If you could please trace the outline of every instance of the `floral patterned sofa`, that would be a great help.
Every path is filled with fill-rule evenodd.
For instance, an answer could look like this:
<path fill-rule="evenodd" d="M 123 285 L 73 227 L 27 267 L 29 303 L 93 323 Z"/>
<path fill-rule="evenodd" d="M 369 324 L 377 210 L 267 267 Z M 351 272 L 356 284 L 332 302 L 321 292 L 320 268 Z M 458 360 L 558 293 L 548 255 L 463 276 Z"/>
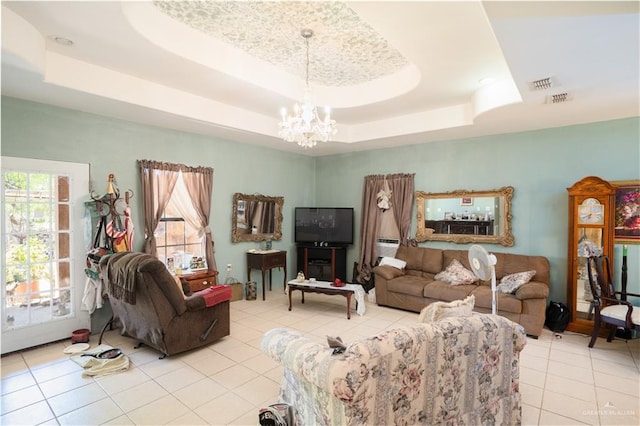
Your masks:
<path fill-rule="evenodd" d="M 280 400 L 293 406 L 297 426 L 301 425 L 482 424 L 504 424 L 513 425 L 521 423 L 521 396 L 519 390 L 519 354 L 526 344 L 526 336 L 523 327 L 505 317 L 475 313 L 470 316 L 446 318 L 433 323 L 418 323 L 384 331 L 375 336 L 349 344 L 344 354 L 334 354 L 327 344 L 320 344 L 293 330 L 282 328 L 270 330 L 263 337 L 262 350 L 284 366 L 284 375 L 280 392 Z"/>

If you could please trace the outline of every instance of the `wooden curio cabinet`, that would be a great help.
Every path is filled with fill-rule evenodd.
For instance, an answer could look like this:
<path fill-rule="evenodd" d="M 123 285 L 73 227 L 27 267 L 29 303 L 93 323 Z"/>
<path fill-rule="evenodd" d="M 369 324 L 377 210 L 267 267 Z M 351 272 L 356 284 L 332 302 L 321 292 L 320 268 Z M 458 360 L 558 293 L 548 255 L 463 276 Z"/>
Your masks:
<path fill-rule="evenodd" d="M 593 314 L 592 297 L 588 281 L 587 266 L 587 258 L 592 255 L 604 254 L 608 256 L 613 261 L 615 206 L 615 187 L 608 182 L 598 177 L 588 176 L 568 188 L 568 251 L 567 274 L 567 304 L 571 311 L 571 320 L 566 330 L 586 334 L 591 334 L 593 327 Z"/>

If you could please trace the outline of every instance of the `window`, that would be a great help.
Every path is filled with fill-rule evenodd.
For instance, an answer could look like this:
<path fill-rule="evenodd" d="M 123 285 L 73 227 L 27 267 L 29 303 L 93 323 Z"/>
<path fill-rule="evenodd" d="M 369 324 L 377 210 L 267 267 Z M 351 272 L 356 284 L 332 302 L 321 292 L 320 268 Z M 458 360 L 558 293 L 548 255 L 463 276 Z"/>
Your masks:
<path fill-rule="evenodd" d="M 195 257 L 197 261 L 197 269 L 217 270 L 214 254 L 214 242 L 209 224 L 213 185 L 213 169 L 209 167 L 191 167 L 181 164 L 176 164 L 146 160 L 138 160 L 142 190 L 144 222 L 145 252 L 156 256 L 165 262 L 177 252 L 179 262 L 173 266 L 191 266 L 191 260 Z"/>
<path fill-rule="evenodd" d="M 193 226 L 193 221 L 189 221 L 185 214 L 193 210 L 190 198 L 180 172 L 174 190 L 155 231 L 158 258 L 168 265 L 170 258 L 175 268 L 186 269 L 201 269 L 205 266 L 197 263 L 192 265 L 193 258 L 202 260 L 205 256 L 204 244 L 205 240 L 204 235 L 199 235 L 198 229 Z"/>

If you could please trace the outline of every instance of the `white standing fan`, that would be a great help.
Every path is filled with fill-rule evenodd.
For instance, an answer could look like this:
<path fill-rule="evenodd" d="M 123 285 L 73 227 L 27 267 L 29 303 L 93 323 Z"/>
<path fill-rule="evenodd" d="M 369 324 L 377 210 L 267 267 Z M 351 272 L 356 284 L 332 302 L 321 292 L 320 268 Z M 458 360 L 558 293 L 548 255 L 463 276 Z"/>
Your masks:
<path fill-rule="evenodd" d="M 496 287 L 496 283 L 495 266 L 497 262 L 497 259 L 495 255 L 487 252 L 482 246 L 473 244 L 470 248 L 468 254 L 468 259 L 471 267 L 475 275 L 482 280 L 487 280 L 491 277 L 492 303 L 492 314 L 497 314 Z"/>

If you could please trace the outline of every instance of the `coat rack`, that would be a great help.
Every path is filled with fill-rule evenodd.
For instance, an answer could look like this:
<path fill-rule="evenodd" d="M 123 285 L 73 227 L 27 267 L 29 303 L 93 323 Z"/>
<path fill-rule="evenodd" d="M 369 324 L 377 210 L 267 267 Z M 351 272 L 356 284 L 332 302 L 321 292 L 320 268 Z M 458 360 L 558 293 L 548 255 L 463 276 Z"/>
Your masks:
<path fill-rule="evenodd" d="M 108 175 L 107 188 L 105 194 L 100 196 L 91 190 L 90 196 L 96 211 L 100 217 L 93 239 L 93 248 L 103 247 L 113 251 L 132 251 L 133 225 L 130 220 L 129 207 L 130 200 L 134 192 L 130 189 L 124 192 L 124 200 L 122 200 L 120 191 L 115 182 L 115 175 L 112 173 Z"/>

